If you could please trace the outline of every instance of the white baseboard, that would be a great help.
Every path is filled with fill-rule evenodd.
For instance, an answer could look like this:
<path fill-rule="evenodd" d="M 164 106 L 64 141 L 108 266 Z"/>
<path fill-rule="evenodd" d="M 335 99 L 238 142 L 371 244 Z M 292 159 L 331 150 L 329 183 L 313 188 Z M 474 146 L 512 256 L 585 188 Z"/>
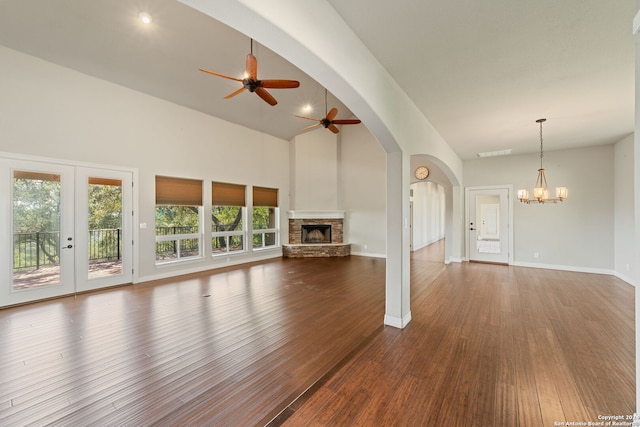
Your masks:
<path fill-rule="evenodd" d="M 632 286 L 636 287 L 636 284 L 635 280 L 630 277 L 624 275 L 618 272 L 615 272 L 615 277 L 619 278 L 619 279 L 624 281 Z"/>
<path fill-rule="evenodd" d="M 414 251 L 416 251 L 426 247 L 441 240 L 445 238 L 445 236 L 443 235 L 420 245 L 419 246 L 415 246 L 411 249 Z"/>
<path fill-rule="evenodd" d="M 465 260 L 462 258 L 450 256 L 448 260 L 447 258 L 444 262 L 446 266 L 447 265 L 453 262 L 457 263 L 461 263 Z"/>
<path fill-rule="evenodd" d="M 206 271 L 232 266 L 270 259 L 282 257 L 281 248 L 280 251 L 271 251 L 256 255 L 255 254 L 249 258 L 240 256 L 239 257 L 227 256 L 229 257 L 212 258 L 212 262 L 205 265 L 200 264 L 197 266 L 188 268 L 189 261 L 187 261 L 183 264 L 185 268 L 178 270 L 173 270 L 151 275 L 140 276 L 134 280 L 133 284 L 165 279 L 188 274 L 199 273 Z"/>
<path fill-rule="evenodd" d="M 400 318 L 392 316 L 387 315 L 385 314 L 384 320 L 384 324 L 390 326 L 397 328 L 402 329 L 407 326 L 407 325 L 411 320 L 411 312 L 409 311 L 404 317 Z"/>
<path fill-rule="evenodd" d="M 537 263 L 521 262 L 513 262 L 511 265 L 513 266 L 535 268 L 558 270 L 576 272 L 590 273 L 594 274 L 615 275 L 615 271 L 608 269 L 604 269 L 584 267 L 562 265 L 548 264 Z"/>
<path fill-rule="evenodd" d="M 386 259 L 386 254 L 382 254 L 365 252 L 353 252 L 352 250 L 351 255 L 361 256 L 378 258 L 382 258 Z"/>

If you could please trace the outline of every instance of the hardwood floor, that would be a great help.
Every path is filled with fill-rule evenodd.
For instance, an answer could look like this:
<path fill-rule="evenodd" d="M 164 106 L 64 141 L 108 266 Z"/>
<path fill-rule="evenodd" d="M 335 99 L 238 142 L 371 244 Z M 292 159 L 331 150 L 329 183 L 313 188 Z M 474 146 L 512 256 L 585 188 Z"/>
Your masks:
<path fill-rule="evenodd" d="M 602 421 L 599 417 L 608 415 L 633 416 L 635 399 L 634 288 L 615 278 L 598 275 L 468 263 L 450 265 L 431 284 L 412 279 L 412 322 L 403 330 L 386 328 L 310 396 L 304 396 L 291 407 L 284 426 L 388 425 L 409 426 L 563 426 L 568 421 L 588 423 Z"/>
<path fill-rule="evenodd" d="M 0 310 L 0 426 L 43 425 L 223 425 L 236 426 L 265 425 L 308 387 L 329 370 L 370 334 L 381 326 L 384 315 L 384 260 L 354 256 L 349 258 L 309 259 L 282 259 L 151 284 L 142 284 Z"/>
<path fill-rule="evenodd" d="M 597 421 L 597 416 L 632 414 L 635 388 L 633 287 L 608 276 L 475 264 L 442 265 L 442 242 L 412 254 L 412 322 L 403 330 L 383 326 L 385 260 L 354 256 L 346 258 L 281 259 L 153 283 L 119 288 L 0 310 L 0 426 L 45 425 L 93 426 L 186 425 L 246 426 L 255 425 L 438 425 L 528 426 L 553 425 L 554 421 Z"/>

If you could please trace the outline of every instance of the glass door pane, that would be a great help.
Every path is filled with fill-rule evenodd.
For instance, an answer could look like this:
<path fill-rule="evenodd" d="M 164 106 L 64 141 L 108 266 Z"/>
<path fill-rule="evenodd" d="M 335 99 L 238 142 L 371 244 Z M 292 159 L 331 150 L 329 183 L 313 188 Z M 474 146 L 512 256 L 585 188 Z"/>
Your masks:
<path fill-rule="evenodd" d="M 76 231 L 77 243 L 76 276 L 76 287 L 78 291 L 85 291 L 132 282 L 132 173 L 113 170 L 76 167 Z"/>
<path fill-rule="evenodd" d="M 60 269 L 60 253 L 63 249 L 60 244 L 61 190 L 61 178 L 59 174 L 14 170 L 13 175 L 12 189 L 13 199 L 13 271 L 12 290 L 21 290 L 31 288 L 59 285 L 61 280 Z"/>
<path fill-rule="evenodd" d="M 88 252 L 88 279 L 93 279 L 105 276 L 122 274 L 123 207 L 122 198 L 122 180 L 88 177 Z"/>

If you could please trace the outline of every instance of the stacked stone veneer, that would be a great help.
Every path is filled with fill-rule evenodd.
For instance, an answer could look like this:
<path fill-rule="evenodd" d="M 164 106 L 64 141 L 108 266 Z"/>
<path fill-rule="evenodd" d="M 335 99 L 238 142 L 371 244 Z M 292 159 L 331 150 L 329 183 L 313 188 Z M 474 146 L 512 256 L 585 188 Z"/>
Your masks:
<path fill-rule="evenodd" d="M 289 219 L 289 244 L 302 244 L 302 225 L 331 225 L 331 237 L 332 243 L 343 243 L 343 219 Z"/>
<path fill-rule="evenodd" d="M 318 257 L 340 257 L 350 255 L 350 244 L 343 243 L 343 219 L 328 219 L 314 218 L 312 219 L 289 219 L 289 245 L 283 245 L 283 256 L 291 258 Z M 331 243 L 326 243 L 306 244 L 302 243 L 302 225 L 331 225 Z"/>

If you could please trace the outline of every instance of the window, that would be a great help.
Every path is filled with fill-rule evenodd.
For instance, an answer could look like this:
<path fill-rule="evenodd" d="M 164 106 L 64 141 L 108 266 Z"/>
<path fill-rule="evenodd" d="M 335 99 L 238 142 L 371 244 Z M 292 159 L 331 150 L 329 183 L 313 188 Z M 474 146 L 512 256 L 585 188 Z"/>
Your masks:
<path fill-rule="evenodd" d="M 252 217 L 253 233 L 253 248 L 256 249 L 271 247 L 279 245 L 279 233 L 278 226 L 279 222 L 278 199 L 278 190 L 269 188 L 259 187 L 253 187 L 253 213 Z"/>
<path fill-rule="evenodd" d="M 211 242 L 212 252 L 214 256 L 245 251 L 246 232 L 245 207 L 245 194 L 246 190 L 244 185 L 233 184 L 216 182 L 212 182 L 212 238 Z"/>
<path fill-rule="evenodd" d="M 189 258 L 199 257 L 202 253 L 201 237 L 202 199 L 202 181 L 187 179 L 156 176 L 156 263 L 162 263 Z"/>

